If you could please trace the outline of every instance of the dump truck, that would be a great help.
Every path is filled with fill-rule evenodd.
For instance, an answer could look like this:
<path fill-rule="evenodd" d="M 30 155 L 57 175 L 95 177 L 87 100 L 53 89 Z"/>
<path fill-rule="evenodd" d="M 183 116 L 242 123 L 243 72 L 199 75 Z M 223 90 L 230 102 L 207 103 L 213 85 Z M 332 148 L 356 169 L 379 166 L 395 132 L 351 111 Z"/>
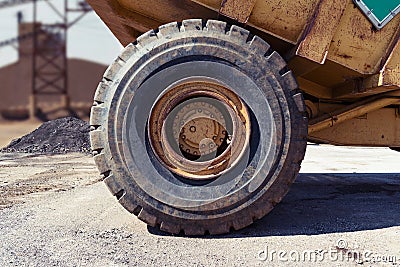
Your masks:
<path fill-rule="evenodd" d="M 187 235 L 223 234 L 246 227 L 270 212 L 285 195 L 299 172 L 308 142 L 352 146 L 370 146 L 389 147 L 398 150 L 400 146 L 400 15 L 400 1 L 356 0 L 154 0 L 144 1 L 122 0 L 87 0 L 93 9 L 125 48 L 107 70 L 98 86 L 91 111 L 91 144 L 95 161 L 106 185 L 124 208 L 152 227 L 157 227 L 166 232 Z"/>

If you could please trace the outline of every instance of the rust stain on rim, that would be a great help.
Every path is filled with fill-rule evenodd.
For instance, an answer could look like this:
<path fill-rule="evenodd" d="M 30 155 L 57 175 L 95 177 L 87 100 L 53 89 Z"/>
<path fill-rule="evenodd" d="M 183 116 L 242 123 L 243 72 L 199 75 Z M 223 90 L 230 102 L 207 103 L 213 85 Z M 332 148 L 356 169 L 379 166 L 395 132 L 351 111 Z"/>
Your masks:
<path fill-rule="evenodd" d="M 249 144 L 250 136 L 250 118 L 247 108 L 240 98 L 230 89 L 216 81 L 205 78 L 197 78 L 179 82 L 171 86 L 157 101 L 151 111 L 148 126 L 148 133 L 151 146 L 159 161 L 172 172 L 189 179 L 198 180 L 212 179 L 227 172 L 234 167 L 241 158 Z"/>

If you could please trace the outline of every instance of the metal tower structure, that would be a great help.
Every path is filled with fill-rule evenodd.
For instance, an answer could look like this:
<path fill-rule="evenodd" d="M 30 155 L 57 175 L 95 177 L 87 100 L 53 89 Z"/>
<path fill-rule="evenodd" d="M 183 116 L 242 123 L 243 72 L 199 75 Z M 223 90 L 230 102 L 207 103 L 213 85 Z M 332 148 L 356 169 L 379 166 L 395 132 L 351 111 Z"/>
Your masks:
<path fill-rule="evenodd" d="M 57 8 L 50 0 L 6 0 L 0 2 L 0 9 L 29 3 L 33 3 L 33 14 L 32 31 L 8 40 L 0 41 L 0 47 L 11 45 L 25 39 L 32 38 L 33 43 L 32 48 L 32 86 L 31 93 L 29 97 L 29 114 L 31 118 L 37 116 L 39 111 L 38 100 L 43 96 L 56 96 L 60 97 L 62 107 L 71 113 L 73 113 L 69 106 L 68 83 L 67 37 L 68 29 L 81 19 L 84 15 L 93 10 L 84 0 L 76 0 L 77 5 L 71 8 L 68 0 L 63 0 L 63 8 Z M 45 2 L 59 19 L 58 23 L 44 24 L 39 21 L 38 12 L 40 8 L 39 2 Z M 76 13 L 73 19 L 70 20 L 71 13 Z M 20 12 L 18 18 L 19 23 L 22 18 Z"/>
<path fill-rule="evenodd" d="M 0 9 L 2 8 L 11 7 L 27 3 L 33 2 L 33 0 L 5 0 L 0 2 Z"/>
<path fill-rule="evenodd" d="M 50 1 L 45 1 L 47 4 L 59 18 L 59 22 L 51 24 L 43 24 L 38 21 L 38 0 L 33 0 L 33 29 L 32 74 L 32 89 L 29 101 L 29 109 L 30 117 L 32 118 L 38 115 L 38 101 L 41 96 L 59 96 L 61 101 L 60 107 L 72 113 L 69 105 L 68 86 L 68 71 L 67 48 L 67 33 L 68 29 L 82 18 L 88 12 L 92 9 L 83 1 L 79 2 L 79 7 L 70 8 L 68 4 L 68 0 L 64 0 L 64 6 L 62 10 L 57 9 Z M 69 15 L 71 12 L 80 13 L 71 21 L 69 21 Z"/>

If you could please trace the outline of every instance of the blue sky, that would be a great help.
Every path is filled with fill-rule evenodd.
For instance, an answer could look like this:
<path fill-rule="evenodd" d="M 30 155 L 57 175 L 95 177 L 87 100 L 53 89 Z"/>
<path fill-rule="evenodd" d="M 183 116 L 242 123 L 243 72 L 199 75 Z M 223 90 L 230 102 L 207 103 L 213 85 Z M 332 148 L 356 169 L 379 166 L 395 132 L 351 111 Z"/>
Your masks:
<path fill-rule="evenodd" d="M 80 58 L 108 65 L 117 57 L 122 48 L 122 46 L 96 14 L 92 11 L 76 24 L 68 31 L 68 43 L 67 52 L 69 58 Z M 19 5 L 19 6 L 0 9 L 0 41 L 2 41 L 13 38 L 17 36 L 17 12 L 22 11 L 25 22 L 32 22 L 32 4 Z M 38 1 L 38 20 L 48 23 L 53 23 L 61 21 L 54 11 L 52 11 L 44 1 Z M 16 61 L 18 57 L 17 52 L 11 45 L 4 47 L 0 47 L 0 67 L 10 64 Z M 64 1 L 56 0 L 52 0 L 53 5 L 62 10 Z M 79 14 L 70 13 L 69 20 L 71 21 Z M 76 4 L 77 0 L 68 0 L 72 8 Z"/>

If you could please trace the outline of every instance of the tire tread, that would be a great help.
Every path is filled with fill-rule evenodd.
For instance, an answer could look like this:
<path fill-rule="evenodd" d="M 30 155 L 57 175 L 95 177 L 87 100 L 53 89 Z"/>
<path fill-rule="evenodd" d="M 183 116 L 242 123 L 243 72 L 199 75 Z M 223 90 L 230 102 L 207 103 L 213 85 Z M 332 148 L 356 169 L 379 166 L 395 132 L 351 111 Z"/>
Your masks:
<path fill-rule="evenodd" d="M 236 215 L 236 217 L 226 221 L 218 222 L 213 221 L 202 224 L 198 223 L 183 223 L 179 220 L 173 223 L 160 219 L 144 206 L 140 206 L 135 200 L 125 194 L 119 197 L 119 201 L 126 209 L 151 226 L 173 234 L 177 234 L 183 231 L 185 235 L 224 234 L 229 233 L 230 229 L 240 230 L 266 215 L 282 198 L 288 191 L 290 186 L 296 178 L 300 165 L 305 153 L 305 144 L 307 137 L 307 121 L 302 93 L 298 89 L 298 85 L 291 71 L 285 71 L 287 64 L 277 52 L 271 50 L 270 45 L 258 36 L 252 36 L 249 31 L 236 25 L 230 26 L 224 22 L 214 20 L 188 19 L 181 23 L 173 22 L 162 26 L 155 30 L 151 30 L 144 34 L 135 41 L 127 46 L 117 59 L 108 68 L 97 88 L 94 99 L 97 103 L 92 107 L 90 122 L 92 129 L 90 136 L 92 149 L 98 153 L 94 158 L 100 173 L 107 174 L 104 181 L 112 194 L 116 196 L 123 190 L 116 177 L 112 172 L 106 156 L 107 139 L 103 137 L 104 133 L 100 128 L 105 126 L 107 121 L 107 110 L 105 106 L 111 103 L 110 87 L 116 80 L 117 75 L 132 55 L 143 49 L 149 50 L 149 46 L 163 38 L 167 39 L 178 33 L 186 33 L 206 31 L 213 35 L 224 38 L 228 35 L 239 43 L 248 46 L 249 50 L 266 57 L 270 68 L 276 76 L 286 95 L 289 107 L 293 110 L 295 124 L 292 128 L 297 129 L 292 137 L 292 144 L 289 149 L 288 154 L 290 161 L 281 172 L 286 174 L 273 188 L 272 193 L 263 203 L 258 202 L 251 210 L 244 210 Z M 242 215 L 247 212 L 247 216 Z"/>

